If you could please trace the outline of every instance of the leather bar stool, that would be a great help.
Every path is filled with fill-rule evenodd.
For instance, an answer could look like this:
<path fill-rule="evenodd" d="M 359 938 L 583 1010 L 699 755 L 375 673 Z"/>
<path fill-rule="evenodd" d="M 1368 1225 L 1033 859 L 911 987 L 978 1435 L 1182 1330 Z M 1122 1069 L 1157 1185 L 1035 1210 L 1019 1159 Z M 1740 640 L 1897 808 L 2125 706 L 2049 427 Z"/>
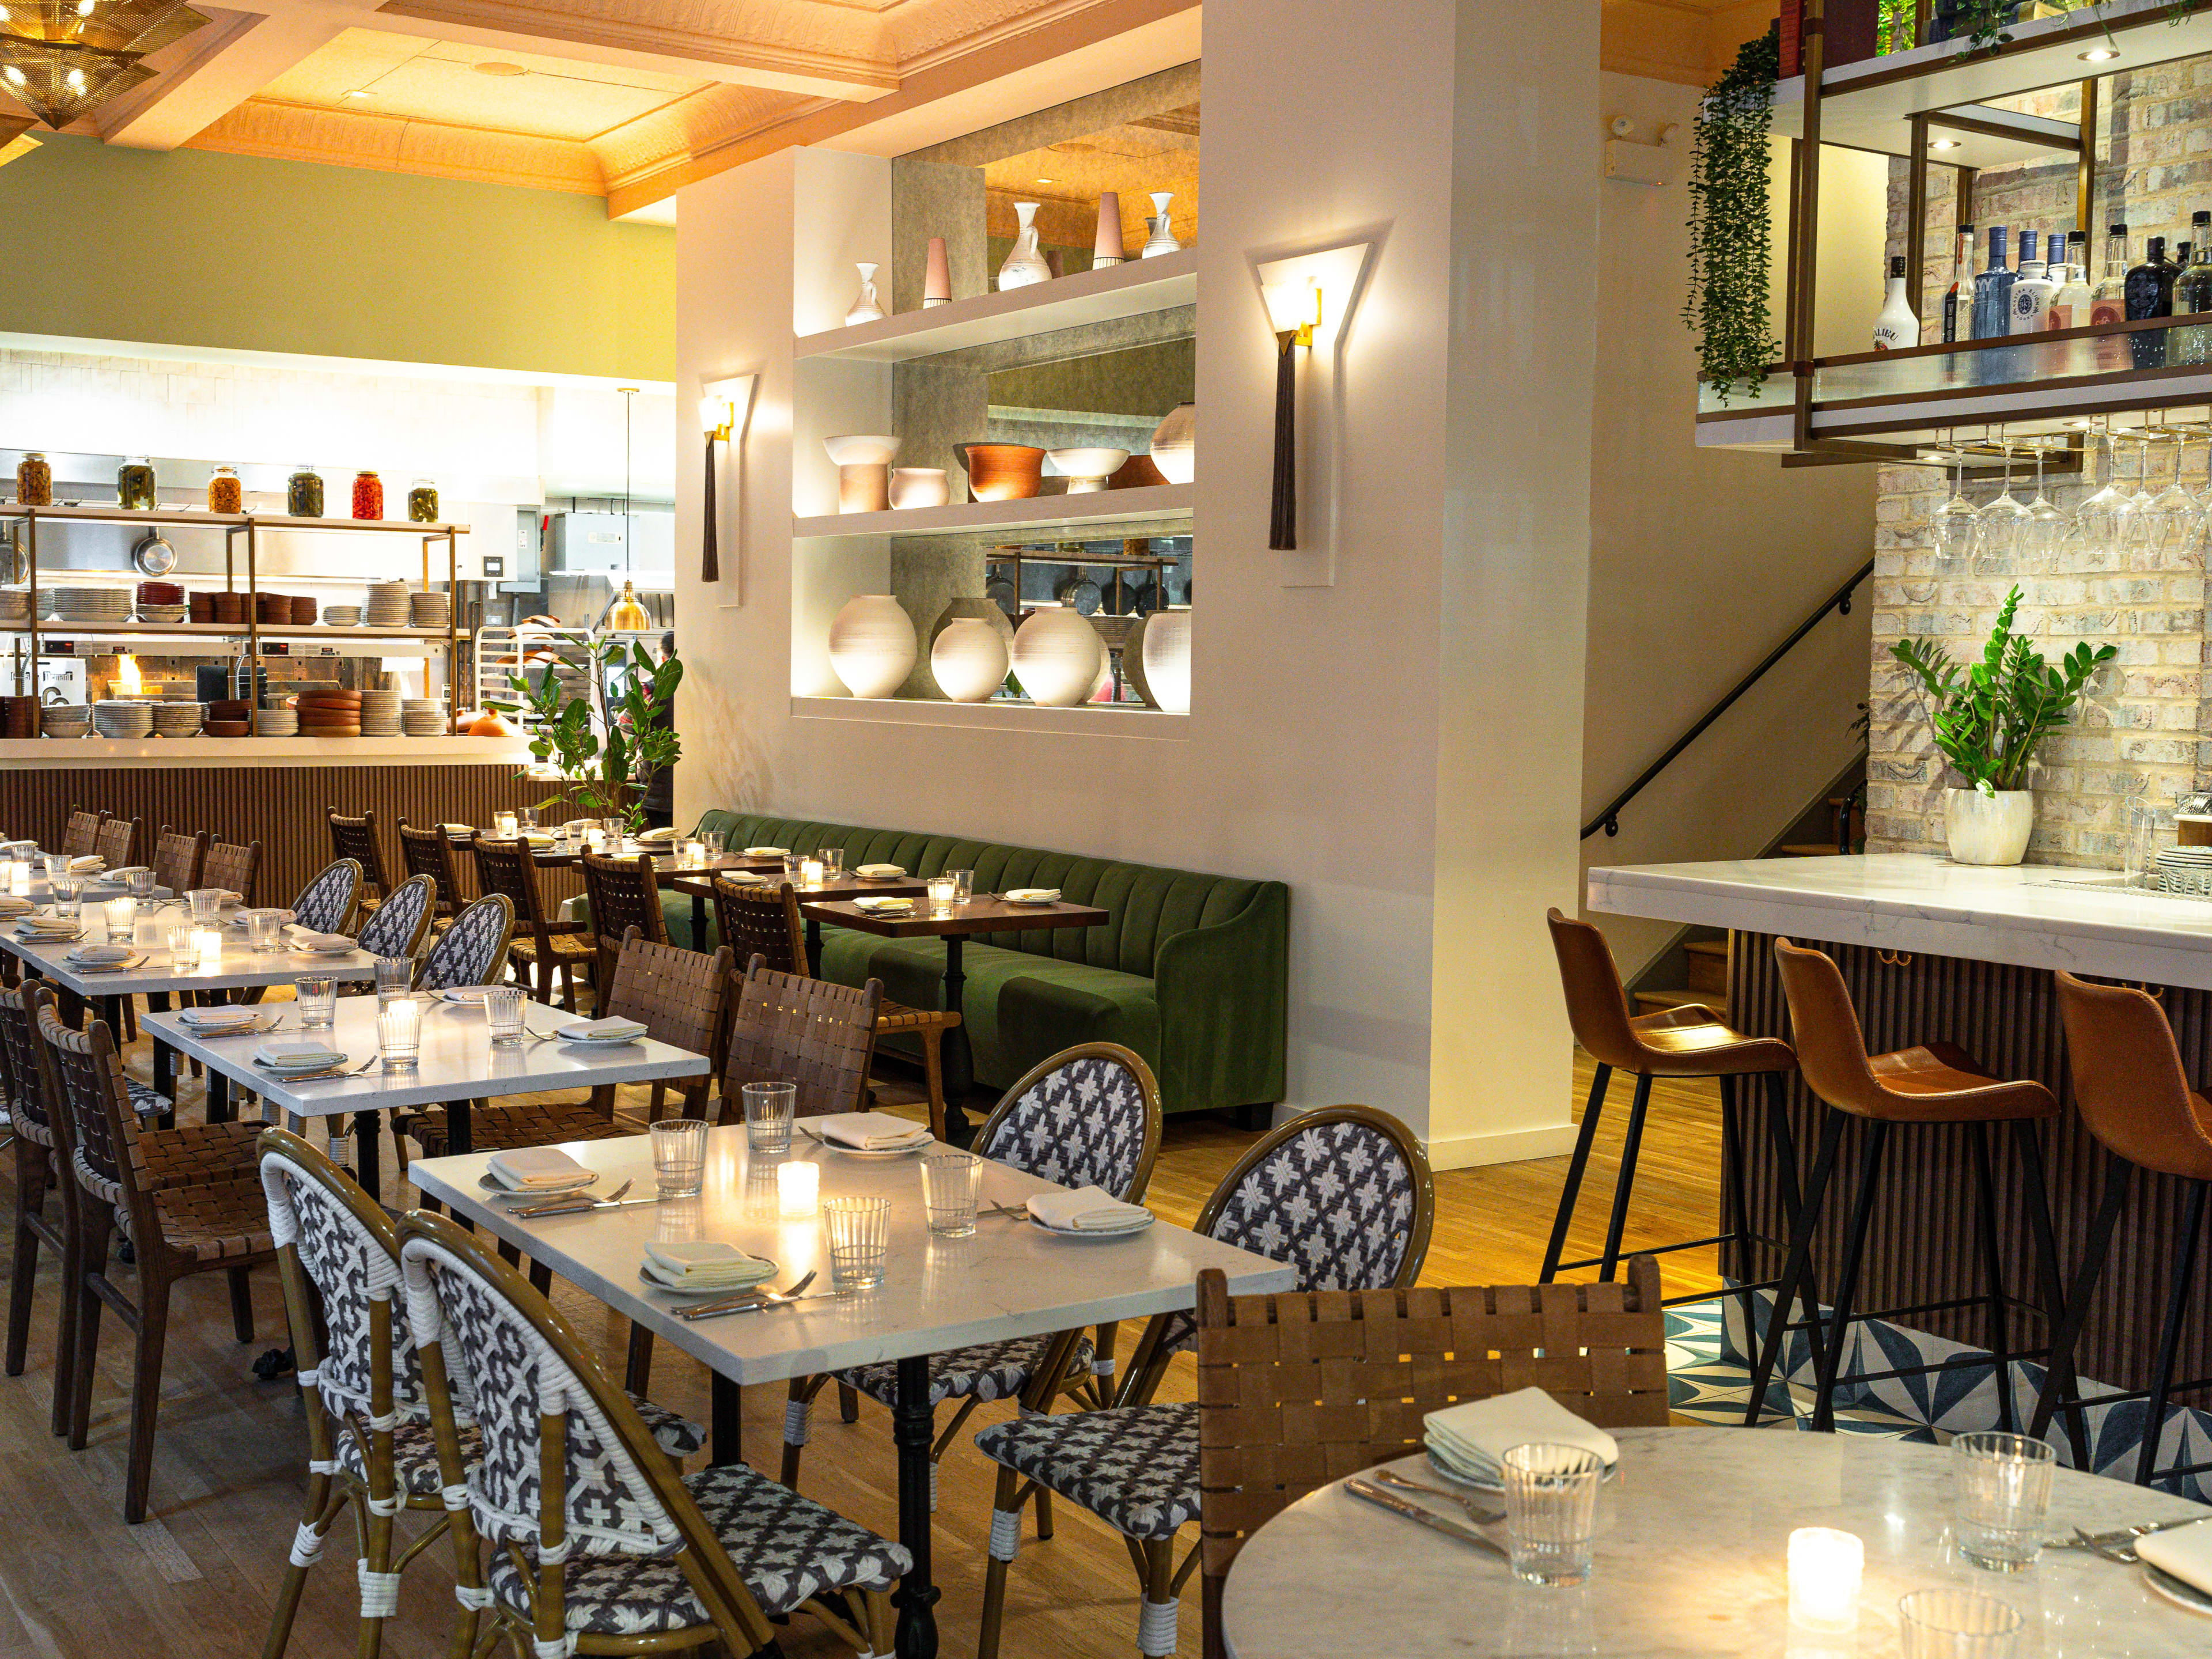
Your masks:
<path fill-rule="evenodd" d="M 1991 1125 L 2010 1126 L 2018 1149 L 2048 1328 L 2057 1330 L 2063 1305 L 2038 1124 L 2058 1115 L 2057 1098 L 2041 1082 L 1998 1080 L 1954 1044 L 1932 1043 L 1869 1057 L 1848 989 L 1834 962 L 1824 953 L 1777 939 L 1775 947 L 1801 1072 L 1813 1094 L 1827 1106 L 1821 1141 L 1794 1233 L 1777 1305 L 1784 1307 L 1809 1267 L 1811 1239 L 1819 1224 L 1846 1126 L 1854 1118 L 1866 1124 L 1834 1306 L 1823 1340 L 1815 1344 L 1818 1397 L 1813 1426 L 1818 1432 L 1833 1430 L 1835 1391 L 1848 1328 L 1851 1322 L 1980 1305 L 1987 1310 L 2002 1426 L 2010 1430 L 2015 1420 L 2010 1374 L 2011 1349 L 1990 1135 Z M 1893 1129 L 1901 1127 L 1967 1128 L 1975 1166 L 1984 1285 L 1981 1295 L 1862 1313 L 1854 1305 L 1878 1182 Z M 1778 1317 L 1769 1327 L 1753 1381 L 1746 1423 L 1756 1425 L 1790 1324 Z M 1876 1381 L 1987 1364 L 1972 1356 L 1858 1375 L 1860 1381 Z"/>
<path fill-rule="evenodd" d="M 1781 1252 L 1784 1243 L 1751 1230 L 1738 1079 L 1759 1075 L 1765 1079 L 1768 1126 L 1787 1216 L 1794 1219 L 1799 1203 L 1796 1146 L 1785 1109 L 1784 1077 L 1796 1066 L 1791 1046 L 1779 1038 L 1747 1036 L 1731 1029 L 1709 1009 L 1695 1005 L 1632 1018 L 1613 957 L 1601 931 L 1553 908 L 1547 914 L 1576 1041 L 1598 1062 L 1545 1256 L 1540 1280 L 1549 1283 L 1559 1271 L 1598 1266 L 1604 1281 L 1615 1278 L 1654 1078 L 1713 1078 L 1720 1085 L 1725 1164 L 1730 1176 L 1723 1197 L 1723 1233 L 1661 1247 L 1638 1245 L 1637 1253 L 1657 1255 L 1708 1245 L 1755 1243 Z M 1632 1073 L 1637 1082 L 1601 1256 L 1573 1261 L 1560 1261 L 1613 1073 Z M 1756 1292 L 1779 1282 L 1764 1280 L 1741 1285 L 1747 1336 L 1757 1329 Z M 1677 1300 L 1705 1300 L 1702 1293 Z"/>
<path fill-rule="evenodd" d="M 2039 1437 L 2046 1433 L 2057 1409 L 2066 1408 L 2075 1467 L 2091 1468 L 2073 1356 L 2136 1170 L 2189 1182 L 2174 1252 L 2166 1313 L 2149 1389 L 2096 1395 L 2097 1406 L 2137 1399 L 2148 1400 L 2134 1480 L 2147 1486 L 2156 1471 L 2157 1449 L 2171 1395 L 2182 1323 L 2189 1307 L 2212 1170 L 2212 1102 L 2191 1088 L 2170 1024 L 2157 1000 L 2134 988 L 2089 983 L 2062 971 L 2056 975 L 2077 1108 L 2088 1130 L 2111 1155 L 2103 1200 L 2092 1221 L 2031 1428 Z M 2202 1462 L 2162 1473 L 2168 1478 L 2200 1472 L 2212 1465 Z M 2181 1384 L 2179 1392 L 2205 1386 L 2202 1381 Z"/>

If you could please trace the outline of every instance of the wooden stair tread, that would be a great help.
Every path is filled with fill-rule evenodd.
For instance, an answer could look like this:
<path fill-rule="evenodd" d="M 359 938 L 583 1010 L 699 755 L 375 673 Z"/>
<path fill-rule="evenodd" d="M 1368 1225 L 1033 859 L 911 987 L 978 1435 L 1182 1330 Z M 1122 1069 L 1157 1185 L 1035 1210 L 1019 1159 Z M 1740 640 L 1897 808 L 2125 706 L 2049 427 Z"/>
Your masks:
<path fill-rule="evenodd" d="M 1786 857 L 1815 857 L 1837 855 L 1838 850 L 1834 844 L 1823 842 L 1784 844 L 1776 849 L 1777 855 Z"/>

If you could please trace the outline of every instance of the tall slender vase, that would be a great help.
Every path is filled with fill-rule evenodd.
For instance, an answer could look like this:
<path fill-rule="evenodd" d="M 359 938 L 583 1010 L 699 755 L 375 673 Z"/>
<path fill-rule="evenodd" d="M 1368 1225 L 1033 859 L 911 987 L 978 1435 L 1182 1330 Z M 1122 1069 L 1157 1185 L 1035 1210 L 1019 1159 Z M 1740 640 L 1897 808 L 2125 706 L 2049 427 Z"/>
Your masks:
<path fill-rule="evenodd" d="M 932 308 L 949 302 L 952 297 L 946 244 L 943 237 L 932 237 L 928 244 L 923 301 L 923 308 Z"/>
<path fill-rule="evenodd" d="M 1150 193 L 1156 217 L 1150 237 L 1141 251 L 1140 257 L 1149 258 L 1178 252 L 1182 246 L 1172 233 L 1170 220 L 1169 205 L 1174 198 L 1172 192 L 1160 191 Z"/>
<path fill-rule="evenodd" d="M 1122 222 L 1120 197 L 1116 191 L 1105 191 L 1099 198 L 1092 264 L 1092 269 L 1109 268 L 1125 262 Z"/>
<path fill-rule="evenodd" d="M 1001 291 L 1049 281 L 1051 272 L 1039 250 L 1037 233 L 1033 222 L 1039 204 L 1033 202 L 1018 202 L 1014 204 L 1019 223 L 1012 251 L 998 273 L 997 286 Z"/>
<path fill-rule="evenodd" d="M 848 326 L 882 319 L 885 314 L 880 307 L 874 280 L 878 264 L 862 262 L 856 264 L 860 276 L 860 287 L 853 306 L 846 314 L 844 320 Z"/>

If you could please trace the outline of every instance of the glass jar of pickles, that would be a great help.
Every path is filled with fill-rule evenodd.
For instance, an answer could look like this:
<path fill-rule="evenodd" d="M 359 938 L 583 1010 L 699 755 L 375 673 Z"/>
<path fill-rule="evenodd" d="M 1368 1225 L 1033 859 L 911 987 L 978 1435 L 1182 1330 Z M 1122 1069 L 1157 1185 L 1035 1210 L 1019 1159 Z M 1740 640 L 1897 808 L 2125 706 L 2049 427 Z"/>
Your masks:
<path fill-rule="evenodd" d="M 237 514 L 242 511 L 243 497 L 241 481 L 233 467 L 222 465 L 216 468 L 207 487 L 207 502 L 210 512 L 224 514 Z"/>
<path fill-rule="evenodd" d="M 287 493 L 287 512 L 291 516 L 318 518 L 324 516 L 325 501 L 324 481 L 310 465 L 303 464 L 289 477 Z"/>
<path fill-rule="evenodd" d="M 27 452 L 19 461 L 15 474 L 15 501 L 21 506 L 45 506 L 52 504 L 52 471 L 50 464 L 42 453 Z"/>
<path fill-rule="evenodd" d="M 378 474 L 372 471 L 364 470 L 357 472 L 352 484 L 350 508 L 352 517 L 356 520 L 381 520 L 384 516 L 384 489 Z"/>
<path fill-rule="evenodd" d="M 118 506 L 127 511 L 152 511 L 155 506 L 155 479 L 154 469 L 148 457 L 128 458 L 118 469 Z"/>
<path fill-rule="evenodd" d="M 423 523 L 439 522 L 439 496 L 434 481 L 425 478 L 417 478 L 411 483 L 408 495 L 408 517 L 410 521 Z"/>

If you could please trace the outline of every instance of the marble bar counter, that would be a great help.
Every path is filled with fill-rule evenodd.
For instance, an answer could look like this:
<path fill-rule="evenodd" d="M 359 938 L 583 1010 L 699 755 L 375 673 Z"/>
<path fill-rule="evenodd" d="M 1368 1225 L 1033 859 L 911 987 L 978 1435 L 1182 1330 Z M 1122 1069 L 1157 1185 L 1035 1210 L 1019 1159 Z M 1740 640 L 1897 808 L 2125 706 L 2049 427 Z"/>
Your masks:
<path fill-rule="evenodd" d="M 1788 1038 L 1791 1029 L 1771 947 L 1777 936 L 1826 951 L 1843 973 L 1872 1053 L 1948 1041 L 2001 1078 L 2038 1078 L 2058 1093 L 2063 1110 L 2043 1136 L 2063 1272 L 2070 1279 L 2104 1183 L 2107 1158 L 2075 1112 L 2053 969 L 2146 985 L 2160 1000 L 2195 1082 L 2212 1083 L 2212 902 L 2127 889 L 2118 872 L 2043 866 L 1978 867 L 1920 854 L 1875 854 L 1600 868 L 1588 873 L 1588 909 L 1729 930 L 1728 1019 L 1746 1033 Z M 1912 1127 L 1895 1141 L 1872 1220 L 1857 1304 L 1862 1309 L 1906 1308 L 1983 1292 L 1972 1142 L 1965 1130 Z M 2106 1273 L 2085 1329 L 2080 1357 L 2083 1375 L 2125 1389 L 2148 1385 L 2186 1195 L 2181 1182 L 2138 1177 L 2110 1260 L 2130 1268 Z M 2038 1314 L 2033 1238 L 2010 1136 L 1992 1137 L 2013 1348 L 2032 1352 L 2048 1340 Z M 1768 1137 L 1752 1133 L 1741 1144 L 1754 1227 L 1772 1237 L 1788 1236 Z M 1986 1350 L 1993 1339 L 1985 1311 L 1972 1306 L 1915 1315 L 1897 1322 Z M 1815 1244 L 1814 1266 L 1822 1286 L 1838 1283 L 1848 1202 L 1829 1203 Z M 2185 1324 L 2178 1377 L 2212 1376 L 2212 1317 L 2195 1316 Z M 1809 1165 L 1823 1111 L 1794 1077 L 1788 1094 L 1802 1161 Z M 1772 1278 L 1779 1262 L 1755 1247 L 1730 1246 L 1722 1265 L 1730 1277 Z M 1838 1182 L 1857 1167 L 1858 1124 L 1844 1138 Z"/>

